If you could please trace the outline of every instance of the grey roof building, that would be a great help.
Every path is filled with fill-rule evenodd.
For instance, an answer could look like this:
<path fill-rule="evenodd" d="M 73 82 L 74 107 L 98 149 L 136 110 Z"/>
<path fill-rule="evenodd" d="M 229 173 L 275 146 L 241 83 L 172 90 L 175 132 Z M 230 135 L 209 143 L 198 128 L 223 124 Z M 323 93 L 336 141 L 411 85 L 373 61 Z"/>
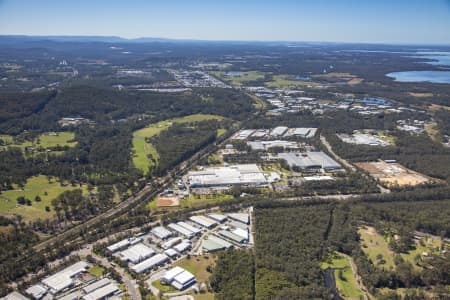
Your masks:
<path fill-rule="evenodd" d="M 342 168 L 342 166 L 322 151 L 314 152 L 294 153 L 295 152 L 287 153 L 279 153 L 277 157 L 280 159 L 284 159 L 290 167 L 297 167 L 301 169 L 322 169 L 329 170 L 338 169 Z"/>

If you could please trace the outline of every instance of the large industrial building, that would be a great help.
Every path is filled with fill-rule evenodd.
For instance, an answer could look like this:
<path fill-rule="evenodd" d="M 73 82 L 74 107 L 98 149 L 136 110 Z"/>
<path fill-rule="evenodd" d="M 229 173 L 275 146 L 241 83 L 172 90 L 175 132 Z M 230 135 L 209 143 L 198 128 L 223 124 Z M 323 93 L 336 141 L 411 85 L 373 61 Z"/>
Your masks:
<path fill-rule="evenodd" d="M 151 232 L 153 234 L 160 239 L 166 239 L 172 236 L 172 232 L 166 229 L 165 227 L 161 226 L 157 226 L 152 229 Z"/>
<path fill-rule="evenodd" d="M 317 131 L 317 128 L 290 128 L 284 135 L 284 137 L 295 136 L 305 138 L 309 138 L 314 137 Z"/>
<path fill-rule="evenodd" d="M 279 153 L 277 157 L 280 159 L 284 159 L 291 168 L 298 168 L 303 170 L 314 169 L 319 169 L 330 170 L 341 169 L 342 166 L 322 151 L 312 152 L 296 153 L 292 152 L 288 153 Z"/>
<path fill-rule="evenodd" d="M 275 141 L 248 141 L 247 144 L 249 146 L 254 150 L 266 151 L 271 148 L 295 149 L 299 149 L 299 145 L 297 142 L 289 141 L 277 140 L 273 140 Z"/>
<path fill-rule="evenodd" d="M 54 295 L 68 288 L 74 284 L 74 277 L 82 273 L 87 271 L 90 266 L 87 262 L 83 261 L 74 264 L 64 269 L 57 273 L 42 280 L 42 283 L 49 289 L 50 293 Z"/>
<path fill-rule="evenodd" d="M 268 180 L 260 169 L 256 164 L 241 164 L 239 165 L 234 165 L 226 167 L 214 167 L 206 168 L 200 171 L 190 171 L 188 174 L 189 181 L 191 187 L 220 187 L 238 185 L 263 186 L 268 184 Z"/>
<path fill-rule="evenodd" d="M 275 137 L 282 136 L 287 132 L 288 128 L 288 127 L 283 126 L 279 126 L 274 128 L 273 128 L 271 132 L 270 131 L 270 135 Z"/>
<path fill-rule="evenodd" d="M 178 266 L 175 267 L 169 270 L 161 277 L 161 281 L 166 282 L 164 283 L 170 284 L 174 287 L 179 290 L 183 290 L 196 282 L 196 278 L 193 274 Z"/>
<path fill-rule="evenodd" d="M 83 296 L 82 300 L 98 300 L 105 299 L 109 296 L 111 296 L 120 292 L 120 290 L 118 286 L 114 283 L 109 283 L 97 289 L 96 289 L 89 293 Z"/>
<path fill-rule="evenodd" d="M 217 225 L 217 222 L 214 220 L 207 217 L 200 215 L 196 215 L 198 216 L 191 216 L 189 219 L 194 222 L 203 227 L 207 228 L 211 228 Z"/>
<path fill-rule="evenodd" d="M 142 240 L 139 238 L 131 237 L 133 238 L 128 238 L 120 241 L 107 247 L 107 250 L 111 253 L 124 249 L 129 246 L 132 245 L 139 243 Z"/>
<path fill-rule="evenodd" d="M 135 264 L 155 254 L 155 251 L 149 247 L 141 243 L 134 245 L 127 249 L 119 253 L 120 258 L 125 261 L 128 261 Z"/>
<path fill-rule="evenodd" d="M 208 253 L 210 253 L 226 249 L 233 247 L 233 245 L 229 242 L 225 241 L 225 240 L 220 238 L 213 235 L 209 235 L 208 238 L 203 240 L 202 243 L 202 248 L 203 252 Z"/>
<path fill-rule="evenodd" d="M 132 267 L 131 270 L 135 272 L 136 273 L 142 273 L 157 266 L 161 265 L 169 261 L 169 257 L 167 255 L 163 254 L 156 254 L 156 255 L 148 259 L 147 259 L 140 263 Z"/>

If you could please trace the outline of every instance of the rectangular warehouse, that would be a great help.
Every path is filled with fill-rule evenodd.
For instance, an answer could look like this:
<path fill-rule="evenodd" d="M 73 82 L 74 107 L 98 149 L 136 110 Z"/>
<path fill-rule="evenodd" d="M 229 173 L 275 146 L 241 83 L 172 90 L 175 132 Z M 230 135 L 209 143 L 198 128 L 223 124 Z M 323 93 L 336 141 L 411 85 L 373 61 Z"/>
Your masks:
<path fill-rule="evenodd" d="M 192 232 L 196 235 L 200 233 L 201 231 L 201 229 L 191 225 L 191 224 L 186 223 L 186 222 L 181 221 L 177 223 L 180 227 L 181 226 L 186 229 Z"/>
<path fill-rule="evenodd" d="M 270 133 L 271 136 L 275 136 L 275 137 L 284 135 L 288 129 L 288 127 L 283 126 L 279 126 L 274 128 L 273 128 L 271 132 Z"/>
<path fill-rule="evenodd" d="M 232 241 L 240 244 L 246 242 L 246 239 L 243 237 L 228 231 L 224 230 L 220 230 L 218 233 L 219 235 Z"/>
<path fill-rule="evenodd" d="M 107 250 L 112 253 L 123 249 L 129 246 L 129 245 L 133 245 L 138 243 L 142 240 L 139 238 L 131 237 L 133 238 L 128 238 L 120 241 L 114 244 L 107 247 Z"/>
<path fill-rule="evenodd" d="M 169 260 L 168 256 L 164 254 L 156 254 L 156 255 L 136 265 L 131 268 L 135 273 L 141 273 L 160 265 L 163 264 Z"/>
<path fill-rule="evenodd" d="M 166 228 L 162 226 L 158 226 L 154 228 L 151 231 L 152 234 L 161 239 L 165 239 L 171 236 L 172 234 L 172 232 L 166 229 Z"/>
<path fill-rule="evenodd" d="M 182 290 L 196 282 L 196 280 L 195 276 L 191 273 L 180 267 L 176 266 L 165 273 L 161 279 L 164 282 L 171 285 L 179 290 Z"/>
<path fill-rule="evenodd" d="M 53 275 L 42 280 L 42 282 L 45 286 L 49 288 L 51 294 L 56 294 L 60 292 L 73 285 L 74 281 L 74 277 L 86 271 L 91 266 L 87 262 L 83 261 L 74 264 L 58 272 Z"/>
<path fill-rule="evenodd" d="M 211 235 L 207 237 L 209 238 L 203 240 L 202 243 L 202 250 L 205 252 L 209 253 L 226 249 L 230 248 L 234 245 L 220 238 L 213 235 Z"/>
<path fill-rule="evenodd" d="M 248 213 L 232 213 L 228 214 L 229 218 L 236 221 L 246 224 L 249 224 L 250 218 Z"/>
<path fill-rule="evenodd" d="M 291 168 L 295 167 L 299 168 L 303 170 L 312 169 L 318 169 L 331 170 L 338 169 L 342 168 L 342 166 L 322 151 L 312 152 L 296 153 L 292 152 L 288 153 L 279 153 L 278 156 L 279 159 L 284 159 Z"/>
<path fill-rule="evenodd" d="M 179 237 L 176 237 L 172 238 L 167 241 L 160 246 L 164 249 L 168 249 L 181 242 L 182 239 Z"/>
<path fill-rule="evenodd" d="M 221 223 L 225 221 L 227 218 L 227 216 L 221 214 L 217 214 L 214 213 L 210 214 L 207 216 L 214 220 Z"/>
<path fill-rule="evenodd" d="M 290 141 L 277 140 L 273 140 L 275 141 L 248 141 L 247 144 L 249 146 L 254 150 L 261 150 L 266 151 L 271 148 L 275 148 L 294 149 L 298 149 L 300 145 L 296 142 Z"/>
<path fill-rule="evenodd" d="M 103 299 L 116 293 L 120 291 L 117 285 L 113 283 L 109 283 L 109 284 L 97 289 L 90 293 L 85 295 L 82 299 L 85 300 L 98 300 Z"/>
<path fill-rule="evenodd" d="M 141 243 L 139 243 L 119 253 L 120 258 L 127 261 L 131 262 L 135 264 L 155 254 L 155 251 L 147 246 Z"/>
<path fill-rule="evenodd" d="M 239 185 L 264 186 L 269 183 L 260 168 L 255 164 L 242 164 L 240 165 L 234 165 L 226 167 L 212 167 L 199 171 L 190 171 L 188 174 L 190 185 L 192 187 L 215 187 Z"/>
<path fill-rule="evenodd" d="M 207 217 L 199 215 L 200 216 L 192 216 L 191 215 L 190 220 L 198 224 L 203 227 L 207 228 L 211 228 L 218 224 L 217 223 L 217 222 Z"/>
<path fill-rule="evenodd" d="M 168 225 L 169 228 L 188 238 L 190 239 L 191 238 L 195 235 L 194 232 L 191 231 L 175 223 L 172 223 Z"/>

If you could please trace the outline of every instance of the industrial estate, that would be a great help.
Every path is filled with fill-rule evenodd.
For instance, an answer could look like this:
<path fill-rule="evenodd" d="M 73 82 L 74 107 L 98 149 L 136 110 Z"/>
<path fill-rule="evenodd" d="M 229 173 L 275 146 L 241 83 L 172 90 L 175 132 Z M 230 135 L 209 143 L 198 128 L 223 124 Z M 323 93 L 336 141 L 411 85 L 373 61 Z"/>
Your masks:
<path fill-rule="evenodd" d="M 394 70 L 448 70 L 448 65 L 430 64 L 428 54 L 413 46 L 282 43 L 235 43 L 229 42 L 101 40 L 91 43 L 85 41 L 0 37 L 0 244 L 0 295 L 8 300 L 95 300 L 118 299 L 145 300 L 162 299 L 185 300 L 348 299 L 449 299 L 450 239 L 449 217 L 450 151 L 449 145 L 450 89 L 446 83 L 396 81 L 386 75 Z M 429 51 L 446 58 L 450 49 L 436 46 Z"/>

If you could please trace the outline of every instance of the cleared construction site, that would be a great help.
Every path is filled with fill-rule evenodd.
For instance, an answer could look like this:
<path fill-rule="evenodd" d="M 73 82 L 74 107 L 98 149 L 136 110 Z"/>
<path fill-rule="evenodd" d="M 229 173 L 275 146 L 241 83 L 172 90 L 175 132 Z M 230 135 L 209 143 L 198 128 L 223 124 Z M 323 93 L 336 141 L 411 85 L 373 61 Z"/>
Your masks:
<path fill-rule="evenodd" d="M 372 162 L 356 163 L 357 166 L 370 174 L 374 178 L 378 180 L 382 183 L 388 186 L 398 185 L 399 186 L 413 186 L 425 183 L 431 180 L 429 178 L 421 174 L 411 170 L 397 163 L 392 162 L 380 161 Z"/>

